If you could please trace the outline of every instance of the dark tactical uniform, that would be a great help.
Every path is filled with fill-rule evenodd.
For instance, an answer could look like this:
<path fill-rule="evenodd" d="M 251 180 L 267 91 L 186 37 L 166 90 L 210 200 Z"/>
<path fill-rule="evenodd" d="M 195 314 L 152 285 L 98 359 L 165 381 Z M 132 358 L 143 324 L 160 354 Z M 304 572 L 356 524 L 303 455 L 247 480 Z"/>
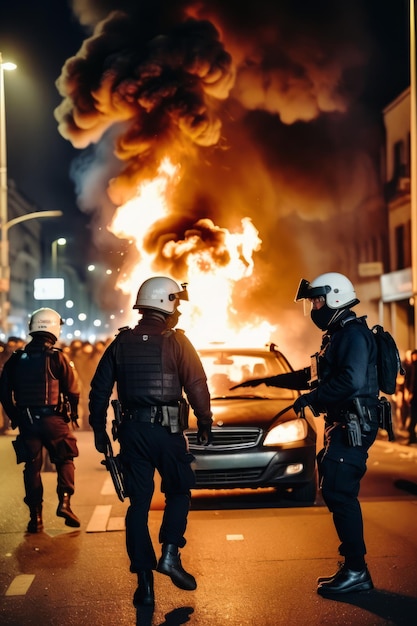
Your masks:
<path fill-rule="evenodd" d="M 358 319 L 352 311 L 347 311 L 335 327 L 325 333 L 319 359 L 319 382 L 316 388 L 304 395 L 305 400 L 318 412 L 325 413 L 325 436 L 324 447 L 318 456 L 318 466 L 323 498 L 332 514 L 336 530 L 341 541 L 339 552 L 349 561 L 363 558 L 366 552 L 363 534 L 363 526 L 361 508 L 358 499 L 361 478 L 365 475 L 369 448 L 375 440 L 378 429 L 377 405 L 379 388 L 377 378 L 375 341 L 363 318 Z M 347 420 L 349 415 L 357 415 L 357 407 L 354 403 L 354 398 L 358 399 L 363 412 L 367 419 L 367 430 L 361 429 L 361 445 L 349 445 Z"/>
<path fill-rule="evenodd" d="M 325 428 L 324 447 L 318 455 L 318 465 L 323 498 L 332 514 L 336 530 L 340 540 L 339 552 L 344 558 L 337 572 L 329 577 L 319 577 L 317 591 L 321 595 L 334 595 L 373 589 L 373 583 L 365 561 L 366 549 L 364 539 L 362 513 L 358 498 L 361 480 L 365 473 L 369 448 L 375 440 L 379 425 L 379 410 L 384 404 L 378 400 L 379 389 L 377 363 L 377 346 L 373 333 L 367 326 L 365 317 L 359 318 L 350 310 L 359 303 L 352 283 L 345 275 L 335 272 L 328 272 L 311 281 L 301 279 L 294 301 L 310 302 L 310 318 L 316 326 L 325 332 L 320 352 L 312 361 L 309 382 L 312 391 L 299 396 L 292 407 L 298 415 L 308 405 L 318 414 L 325 413 Z"/>
<path fill-rule="evenodd" d="M 190 503 L 190 491 L 196 482 L 191 465 L 193 458 L 187 448 L 187 442 L 182 432 L 172 433 L 170 427 L 160 424 L 168 413 L 173 415 L 175 424 L 175 411 L 184 389 L 200 425 L 211 425 L 210 399 L 204 371 L 200 360 L 192 345 L 181 330 L 167 330 L 167 323 L 161 314 L 145 311 L 145 315 L 134 329 L 123 329 L 103 354 L 91 383 L 90 402 L 90 423 L 96 434 L 105 429 L 107 410 L 114 383 L 117 382 L 117 393 L 122 407 L 123 419 L 119 433 L 122 466 L 126 490 L 131 502 L 126 517 L 126 539 L 131 571 L 136 573 L 156 569 L 157 561 L 148 528 L 148 515 L 154 488 L 153 476 L 156 467 L 162 478 L 162 490 L 165 494 L 166 504 L 159 535 L 160 543 L 181 547 L 187 542 L 184 537 Z"/>
<path fill-rule="evenodd" d="M 331 272 L 317 277 L 312 283 L 302 278 L 294 301 L 309 301 L 311 305 L 310 317 L 315 325 L 325 332 L 319 354 L 313 355 L 311 366 L 298 371 L 272 377 L 246 381 L 237 386 L 255 386 L 262 383 L 273 386 L 300 390 L 311 389 L 308 393 L 299 396 L 293 406 L 295 413 L 300 414 L 308 405 L 316 415 L 323 413 L 325 417 L 324 446 L 317 458 L 321 489 L 324 500 L 332 514 L 334 523 L 340 542 L 339 551 L 345 558 L 338 571 L 332 576 L 319 578 L 317 592 L 322 595 L 346 593 L 354 591 L 367 591 L 373 588 L 373 583 L 365 562 L 366 549 L 364 539 L 362 513 L 358 499 L 361 478 L 365 475 L 369 448 L 376 438 L 382 404 L 378 398 L 379 390 L 377 372 L 377 346 L 372 331 L 368 328 L 365 317 L 357 318 L 350 308 L 359 303 L 353 286 L 349 279 L 342 274 Z"/>
<path fill-rule="evenodd" d="M 15 351 L 5 364 L 0 380 L 0 400 L 14 428 L 19 427 L 19 433 L 15 445 L 18 463 L 24 462 L 25 503 L 30 507 L 32 524 L 28 526 L 28 532 L 36 532 L 42 528 L 41 511 L 43 496 L 43 487 L 41 474 L 43 446 L 47 449 L 51 462 L 55 464 L 57 472 L 57 492 L 60 504 L 57 511 L 57 516 L 64 517 L 67 525 L 78 527 L 80 523 L 69 507 L 69 498 L 74 492 L 74 465 L 73 460 L 78 454 L 76 439 L 70 430 L 62 411 L 62 396 L 67 397 L 70 404 L 70 414 L 76 419 L 79 394 L 79 387 L 76 373 L 63 353 L 52 346 L 54 342 L 48 333 L 36 332 L 24 350 Z M 36 515 L 38 515 L 38 525 L 36 525 Z"/>
<path fill-rule="evenodd" d="M 333 515 L 334 524 L 340 540 L 339 553 L 345 557 L 348 563 L 361 563 L 366 553 L 361 508 L 358 499 L 361 478 L 365 475 L 369 448 L 375 440 L 379 425 L 378 414 L 377 350 L 375 341 L 364 317 L 359 318 L 348 308 L 324 335 L 320 351 L 317 355 L 318 365 L 318 376 L 311 382 L 312 367 L 287 374 L 258 379 L 268 385 L 303 390 L 315 386 L 310 392 L 301 396 L 304 406 L 310 405 L 316 413 L 325 413 L 324 448 L 319 452 L 317 460 L 323 499 Z M 355 397 L 359 402 L 366 420 L 366 427 L 361 429 L 361 445 L 350 446 L 348 427 L 349 414 L 358 417 Z"/>

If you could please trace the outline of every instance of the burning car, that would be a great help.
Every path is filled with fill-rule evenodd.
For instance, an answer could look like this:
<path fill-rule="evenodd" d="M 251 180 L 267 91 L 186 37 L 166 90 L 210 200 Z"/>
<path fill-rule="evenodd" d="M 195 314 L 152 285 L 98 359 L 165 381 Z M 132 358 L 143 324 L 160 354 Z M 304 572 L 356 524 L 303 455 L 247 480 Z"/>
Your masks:
<path fill-rule="evenodd" d="M 272 344 L 269 349 L 244 349 L 226 348 L 220 345 L 200 350 L 199 354 L 206 372 L 211 395 L 213 416 L 213 443 L 205 447 L 197 445 L 197 428 L 195 415 L 190 414 L 190 429 L 187 434 L 191 451 L 195 458 L 194 466 L 196 477 L 197 489 L 221 489 L 274 487 L 279 494 L 289 493 L 294 501 L 314 503 L 317 485 L 315 464 L 317 431 L 312 414 L 307 410 L 304 418 L 298 418 L 291 407 L 299 392 L 265 385 L 231 388 L 247 379 L 268 377 L 292 371 L 292 367 L 282 353 Z"/>

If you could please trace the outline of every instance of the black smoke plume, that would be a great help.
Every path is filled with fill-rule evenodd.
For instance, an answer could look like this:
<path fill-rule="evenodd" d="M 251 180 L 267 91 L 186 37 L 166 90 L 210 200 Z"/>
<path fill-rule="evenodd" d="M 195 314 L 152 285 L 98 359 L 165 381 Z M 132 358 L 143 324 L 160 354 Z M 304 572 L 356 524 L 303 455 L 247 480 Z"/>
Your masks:
<path fill-rule="evenodd" d="M 371 216 L 383 203 L 378 171 L 381 128 L 361 104 L 371 43 L 360 2 L 337 3 L 332 0 L 260 0 L 248 4 L 237 0 L 157 1 L 73 0 L 73 11 L 89 33 L 79 51 L 65 63 L 56 85 L 63 100 L 55 111 L 60 133 L 83 152 L 73 168 L 81 207 L 91 214 L 96 245 L 104 244 L 103 229 L 116 207 L 135 195 L 138 184 L 152 178 L 166 155 L 181 168 L 181 179 L 172 197 L 169 217 L 156 223 L 145 236 L 147 251 L 155 253 L 155 266 L 175 274 L 175 262 L 159 255 L 168 236 L 174 241 L 185 241 L 197 223 L 215 225 L 213 236 L 205 237 L 212 247 L 219 240 L 217 228 L 236 229 L 245 215 L 253 220 L 262 241 L 253 276 L 235 296 L 237 307 L 274 319 L 293 297 L 300 276 L 344 269 L 343 248 L 357 226 L 351 216 L 364 207 Z M 272 294 L 280 296 L 271 308 Z M 176 270 L 183 271 L 183 257 Z"/>

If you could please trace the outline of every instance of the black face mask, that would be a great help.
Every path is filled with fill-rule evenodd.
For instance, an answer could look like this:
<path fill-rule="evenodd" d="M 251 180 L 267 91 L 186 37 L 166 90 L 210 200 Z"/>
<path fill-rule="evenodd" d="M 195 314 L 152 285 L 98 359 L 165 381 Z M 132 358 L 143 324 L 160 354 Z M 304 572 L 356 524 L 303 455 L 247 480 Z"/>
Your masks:
<path fill-rule="evenodd" d="M 329 326 L 334 320 L 340 312 L 339 310 L 331 309 L 325 304 L 319 309 L 312 309 L 310 314 L 313 322 L 319 329 L 323 330 L 327 330 Z"/>
<path fill-rule="evenodd" d="M 173 329 L 177 324 L 179 320 L 181 313 L 180 313 L 177 308 L 174 312 L 167 317 L 167 328 L 169 329 Z"/>

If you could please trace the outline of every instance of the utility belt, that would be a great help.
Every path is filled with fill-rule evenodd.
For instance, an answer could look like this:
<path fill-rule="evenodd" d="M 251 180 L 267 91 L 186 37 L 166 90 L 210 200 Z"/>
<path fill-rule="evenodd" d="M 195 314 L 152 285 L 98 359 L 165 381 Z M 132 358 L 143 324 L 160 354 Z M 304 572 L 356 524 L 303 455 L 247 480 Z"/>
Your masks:
<path fill-rule="evenodd" d="M 332 419 L 326 418 L 326 423 L 334 424 L 339 423 L 345 428 L 347 435 L 347 441 L 348 445 L 354 447 L 362 445 L 362 436 L 370 432 L 376 426 L 385 430 L 388 432 L 389 439 L 391 442 L 394 438 L 392 426 L 391 407 L 390 402 L 384 397 L 380 397 L 376 405 L 369 406 L 362 404 L 359 398 L 355 398 L 352 402 L 352 408 L 342 409 L 338 418 Z"/>
<path fill-rule="evenodd" d="M 368 405 L 361 402 L 360 399 L 355 399 L 355 401 L 344 407 L 337 412 L 324 409 L 326 423 L 330 424 L 339 423 L 345 423 L 349 415 L 353 413 L 360 417 L 363 422 L 367 422 L 378 419 L 377 418 L 378 405 Z"/>
<path fill-rule="evenodd" d="M 347 436 L 347 442 L 350 447 L 362 446 L 362 436 L 372 431 L 372 425 L 371 427 L 372 420 L 371 414 L 368 408 L 360 405 L 355 411 L 346 411 L 342 413 L 343 422 L 345 425 Z"/>
<path fill-rule="evenodd" d="M 350 408 L 340 410 L 340 416 L 338 420 L 342 422 L 346 420 L 351 413 L 356 414 L 361 421 L 361 423 L 370 423 L 377 420 L 377 406 L 370 407 L 370 406 L 360 404 L 359 407 L 353 406 Z"/>
<path fill-rule="evenodd" d="M 59 411 L 58 406 L 46 405 L 41 406 L 18 407 L 18 420 L 29 420 L 33 425 L 34 420 L 38 420 L 43 417 L 56 416 Z"/>
<path fill-rule="evenodd" d="M 172 434 L 179 433 L 188 428 L 188 421 L 189 405 L 185 400 L 181 400 L 174 405 L 150 406 L 145 406 L 130 408 L 122 408 L 120 418 L 121 423 L 130 421 L 155 424 L 159 424 L 169 429 Z"/>
<path fill-rule="evenodd" d="M 122 423 L 126 421 L 151 422 L 149 423 L 162 423 L 163 419 L 162 406 L 146 406 L 142 407 L 123 409 L 122 414 Z"/>

